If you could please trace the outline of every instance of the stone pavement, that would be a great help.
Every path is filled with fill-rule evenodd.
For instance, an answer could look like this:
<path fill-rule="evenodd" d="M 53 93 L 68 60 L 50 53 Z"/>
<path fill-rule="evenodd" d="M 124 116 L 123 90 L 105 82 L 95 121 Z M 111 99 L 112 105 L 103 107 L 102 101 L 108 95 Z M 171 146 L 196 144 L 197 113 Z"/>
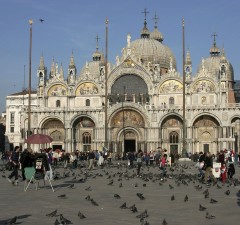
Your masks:
<path fill-rule="evenodd" d="M 113 162 L 115 166 L 107 167 L 102 169 L 98 168 L 89 172 L 84 168 L 71 171 L 70 169 L 56 168 L 55 173 L 59 174 L 59 179 L 52 182 L 55 190 L 54 194 L 46 181 L 46 187 L 42 187 L 44 182 L 40 181 L 41 188 L 37 191 L 32 183 L 26 193 L 23 190 L 24 183 L 20 182 L 19 186 L 14 186 L 7 181 L 4 177 L 11 172 L 0 172 L 0 224 L 5 224 L 5 222 L 15 216 L 18 216 L 17 224 L 35 225 L 53 225 L 56 219 L 60 217 L 46 217 L 47 214 L 57 209 L 59 213 L 76 225 L 80 224 L 97 225 L 132 225 L 145 224 L 135 217 L 145 210 L 147 210 L 149 216 L 144 220 L 153 225 L 161 225 L 164 219 L 166 220 L 168 225 L 236 225 L 240 224 L 240 203 L 239 205 L 240 198 L 239 194 L 240 186 L 222 186 L 220 182 L 221 189 L 217 188 L 217 185 L 208 187 L 204 184 L 199 183 L 193 176 L 197 171 L 192 162 L 181 162 L 181 165 L 172 172 L 168 168 L 168 174 L 173 173 L 172 178 L 164 182 L 160 180 L 161 171 L 157 167 L 143 168 L 142 173 L 147 174 L 148 180 L 136 177 L 136 169 L 130 169 L 126 168 L 126 162 L 121 162 L 120 166 L 116 167 L 118 162 Z M 134 213 L 129 209 L 120 209 L 120 207 L 125 201 L 128 207 L 134 204 L 139 212 Z M 91 202 L 85 199 L 88 195 L 98 203 L 98 206 L 93 205 Z M 183 174 L 183 179 L 179 180 L 179 185 L 177 185 L 175 174 Z M 215 219 L 206 219 L 206 211 L 214 215 Z M 240 177 L 240 169 L 236 167 L 235 179 Z M 81 219 L 77 216 L 80 210 L 87 218 Z M 209 198 L 205 198 L 203 192 L 208 188 L 209 192 Z M 135 193 L 143 193 L 145 199 L 141 200 Z M 199 204 L 200 204 L 208 209 L 205 211 L 199 211 Z M 211 198 L 219 201 L 214 204 L 209 203 Z M 184 197 L 188 194 L 188 201 L 184 203 Z M 120 195 L 120 199 L 115 199 L 114 194 Z M 66 194 L 66 198 L 60 198 L 57 196 Z M 230 189 L 230 194 L 226 196 L 225 191 Z M 69 188 L 69 184 L 74 184 L 74 189 Z M 86 173 L 88 178 L 83 182 Z M 199 191 L 195 187 L 203 187 Z M 112 179 L 113 185 L 108 185 Z M 170 199 L 174 194 L 175 200 Z M 185 185 L 183 180 L 189 182 Z M 123 187 L 118 187 L 121 182 Z M 84 190 L 89 187 L 92 190 Z M 173 186 L 172 190 L 169 185 Z"/>

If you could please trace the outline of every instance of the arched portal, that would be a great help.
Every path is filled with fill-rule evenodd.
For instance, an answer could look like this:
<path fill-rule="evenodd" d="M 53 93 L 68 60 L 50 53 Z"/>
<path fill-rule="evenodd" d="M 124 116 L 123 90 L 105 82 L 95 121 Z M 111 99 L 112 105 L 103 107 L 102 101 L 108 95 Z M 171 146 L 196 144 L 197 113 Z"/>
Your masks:
<path fill-rule="evenodd" d="M 92 119 L 86 116 L 83 116 L 76 119 L 73 124 L 73 131 L 72 135 L 73 139 L 73 149 L 74 151 L 78 150 L 83 151 L 89 151 L 93 146 L 94 132 L 95 124 Z"/>
<path fill-rule="evenodd" d="M 161 128 L 162 132 L 161 131 L 162 137 L 161 136 L 162 141 L 162 147 L 163 147 L 170 150 L 170 153 L 179 153 L 181 152 L 182 142 L 182 119 L 176 115 L 172 115 L 168 116 L 163 120 Z"/>
<path fill-rule="evenodd" d="M 43 133 L 47 134 L 52 137 L 53 141 L 52 144 L 52 148 L 55 149 L 64 149 L 65 130 L 64 127 L 63 123 L 59 120 L 55 118 L 51 119 L 49 119 L 44 122 L 42 126 Z"/>
<path fill-rule="evenodd" d="M 218 148 L 218 139 L 220 136 L 220 130 L 219 128 L 220 126 L 217 120 L 213 117 L 209 115 L 204 115 L 200 116 L 194 121 L 193 126 L 193 137 L 193 152 L 208 152 L 215 153 L 216 155 Z"/>
<path fill-rule="evenodd" d="M 130 109 L 125 109 L 120 111 L 119 111 L 112 117 L 111 122 L 112 136 L 112 140 L 114 140 L 113 146 L 110 148 L 115 149 L 115 152 L 121 153 L 134 152 L 138 150 L 136 149 L 144 149 L 144 144 L 146 143 L 144 141 L 145 123 L 143 116 L 141 114 L 134 110 Z"/>

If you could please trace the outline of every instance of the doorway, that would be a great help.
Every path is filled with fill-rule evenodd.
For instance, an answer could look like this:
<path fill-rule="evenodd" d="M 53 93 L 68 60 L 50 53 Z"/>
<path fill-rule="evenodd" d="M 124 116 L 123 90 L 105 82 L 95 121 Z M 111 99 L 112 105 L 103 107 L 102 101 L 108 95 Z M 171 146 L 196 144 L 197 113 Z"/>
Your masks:
<path fill-rule="evenodd" d="M 203 144 L 204 153 L 210 152 L 209 151 L 209 144 Z"/>
<path fill-rule="evenodd" d="M 170 154 L 178 153 L 178 145 L 170 145 Z"/>
<path fill-rule="evenodd" d="M 56 150 L 62 150 L 62 145 L 53 145 L 52 147 L 53 151 Z"/>
<path fill-rule="evenodd" d="M 130 152 L 135 152 L 136 151 L 135 147 L 136 149 L 136 141 L 134 140 L 124 140 L 124 151 L 125 153 Z"/>

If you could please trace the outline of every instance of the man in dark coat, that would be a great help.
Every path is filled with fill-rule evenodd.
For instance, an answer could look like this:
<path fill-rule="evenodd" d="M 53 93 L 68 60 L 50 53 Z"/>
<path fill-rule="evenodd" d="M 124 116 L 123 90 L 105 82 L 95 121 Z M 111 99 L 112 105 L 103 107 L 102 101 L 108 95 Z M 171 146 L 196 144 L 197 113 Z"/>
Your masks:
<path fill-rule="evenodd" d="M 8 176 L 8 180 L 11 184 L 12 182 L 11 178 L 12 179 L 14 176 L 15 178 L 14 184 L 17 185 L 18 183 L 18 176 L 19 160 L 19 155 L 20 147 L 18 146 L 17 145 L 11 155 L 10 160 L 12 163 L 13 169 L 12 173 Z"/>
<path fill-rule="evenodd" d="M 32 149 L 30 148 L 26 148 L 28 149 L 23 149 L 25 150 L 21 153 L 20 158 L 21 167 L 22 171 L 22 175 L 23 181 L 26 180 L 25 173 L 24 174 L 24 169 L 27 167 L 31 167 L 33 166 L 33 162 L 34 162 L 32 154 Z"/>

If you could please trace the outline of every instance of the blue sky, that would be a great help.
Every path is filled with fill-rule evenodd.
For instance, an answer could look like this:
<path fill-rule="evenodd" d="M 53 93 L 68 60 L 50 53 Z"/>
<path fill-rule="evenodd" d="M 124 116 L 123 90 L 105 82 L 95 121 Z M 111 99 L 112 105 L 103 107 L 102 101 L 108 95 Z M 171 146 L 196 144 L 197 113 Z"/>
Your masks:
<path fill-rule="evenodd" d="M 129 32 L 133 40 L 139 39 L 145 16 L 142 12 L 146 8 L 148 12 L 147 17 L 148 28 L 151 32 L 154 27 L 154 13 L 159 17 L 158 27 L 164 36 L 164 44 L 171 48 L 176 57 L 179 72 L 182 72 L 182 46 L 181 19 L 185 18 L 185 42 L 190 51 L 193 65 L 193 71 L 195 72 L 203 57 L 208 57 L 210 48 L 213 42 L 212 33 L 217 32 L 217 47 L 224 48 L 227 57 L 234 67 L 235 79 L 240 79 L 240 23 L 240 2 L 236 0 L 167 0 L 125 0 L 119 1 L 111 0 L 0 0 L 1 5 L 0 10 L 0 72 L 1 76 L 0 87 L 0 112 L 5 111 L 5 97 L 10 94 L 21 91 L 24 85 L 24 64 L 25 66 L 25 87 L 27 87 L 28 81 L 29 39 L 29 27 L 28 20 L 33 18 L 32 73 L 32 87 L 36 89 L 37 81 L 37 70 L 42 53 L 49 73 L 53 57 L 58 64 L 63 64 L 64 72 L 66 76 L 71 54 L 73 50 L 78 73 L 86 61 L 90 61 L 96 46 L 96 35 L 100 36 L 99 49 L 105 51 L 105 18 L 109 18 L 109 60 L 114 64 L 116 55 L 121 55 L 121 50 L 126 44 L 126 37 Z M 42 17 L 45 21 L 41 23 L 38 19 Z"/>

